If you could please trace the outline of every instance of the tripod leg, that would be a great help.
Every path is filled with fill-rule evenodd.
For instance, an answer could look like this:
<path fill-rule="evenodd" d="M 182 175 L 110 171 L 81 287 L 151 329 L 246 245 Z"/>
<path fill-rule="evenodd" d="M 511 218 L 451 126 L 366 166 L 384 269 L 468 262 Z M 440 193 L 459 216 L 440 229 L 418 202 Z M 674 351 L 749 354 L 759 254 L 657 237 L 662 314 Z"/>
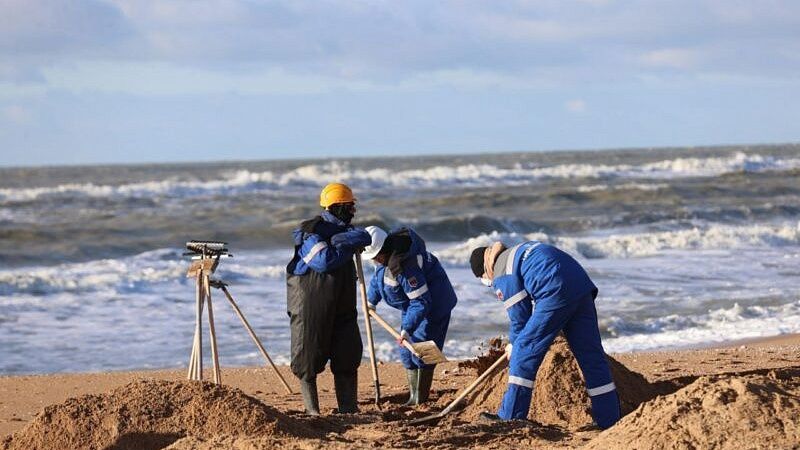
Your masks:
<path fill-rule="evenodd" d="M 292 394 L 293 392 L 266 351 L 261 342 L 258 338 L 231 295 L 224 285 L 220 288 L 226 296 L 232 307 L 260 351 L 267 360 L 273 369 L 288 393 Z"/>
<path fill-rule="evenodd" d="M 195 359 L 196 357 L 195 344 L 196 338 L 193 338 L 193 342 L 192 347 L 189 364 L 187 376 L 188 381 L 189 380 L 193 380 L 194 378 Z"/>
<path fill-rule="evenodd" d="M 215 384 L 221 384 L 221 375 L 218 357 L 218 353 L 213 313 L 211 291 L 208 277 L 207 274 L 204 278 L 205 295 L 207 302 L 210 340 L 213 363 L 213 376 Z"/>
<path fill-rule="evenodd" d="M 188 368 L 187 379 L 192 381 L 194 378 L 194 373 L 196 353 L 195 348 L 196 350 L 196 336 L 193 336 L 192 345 L 189 364 Z"/>
<path fill-rule="evenodd" d="M 200 318 L 196 310 L 196 318 L 195 331 L 193 336 L 192 347 L 189 364 L 187 378 L 190 380 L 197 380 L 197 356 L 198 354 L 197 350 L 199 322 Z M 196 278 L 196 308 L 199 308 L 201 301 L 201 275 L 198 271 Z"/>
<path fill-rule="evenodd" d="M 203 275 L 202 270 L 197 273 L 197 287 L 196 322 L 194 347 L 195 357 L 195 366 L 194 380 L 202 381 L 203 377 L 202 348 L 202 329 L 201 324 L 202 320 L 203 300 L 203 292 L 202 288 L 203 284 Z"/>

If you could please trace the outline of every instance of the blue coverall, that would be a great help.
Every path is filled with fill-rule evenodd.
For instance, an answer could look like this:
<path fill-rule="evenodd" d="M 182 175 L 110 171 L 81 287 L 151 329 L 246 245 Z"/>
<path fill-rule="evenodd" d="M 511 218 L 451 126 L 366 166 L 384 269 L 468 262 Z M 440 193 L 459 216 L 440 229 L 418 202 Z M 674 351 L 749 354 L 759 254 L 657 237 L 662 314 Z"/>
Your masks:
<path fill-rule="evenodd" d="M 495 266 L 492 287 L 507 311 L 510 320 L 509 339 L 513 346 L 509 366 L 509 384 L 498 413 L 502 419 L 527 419 L 535 377 L 545 355 L 556 336 L 562 330 L 583 374 L 592 406 L 592 416 L 599 427 L 606 429 L 620 419 L 619 400 L 600 337 L 594 300 L 599 291 L 580 264 L 569 255 L 553 246 L 536 241 L 529 241 L 507 250 L 497 260 L 506 262 L 504 267 Z"/>
<path fill-rule="evenodd" d="M 410 248 L 402 264 L 402 272 L 394 276 L 388 267 L 379 264 L 370 282 L 367 297 L 371 305 L 377 305 L 382 299 L 390 306 L 402 312 L 402 329 L 408 333 L 410 342 L 434 341 L 439 348 L 443 348 L 452 311 L 457 302 L 456 294 L 445 272 L 437 258 L 426 250 L 424 241 L 413 230 L 405 228 L 411 240 Z M 400 353 L 401 361 L 407 369 L 429 368 L 434 366 L 424 364 L 421 360 L 413 356 L 407 348 L 401 346 Z"/>

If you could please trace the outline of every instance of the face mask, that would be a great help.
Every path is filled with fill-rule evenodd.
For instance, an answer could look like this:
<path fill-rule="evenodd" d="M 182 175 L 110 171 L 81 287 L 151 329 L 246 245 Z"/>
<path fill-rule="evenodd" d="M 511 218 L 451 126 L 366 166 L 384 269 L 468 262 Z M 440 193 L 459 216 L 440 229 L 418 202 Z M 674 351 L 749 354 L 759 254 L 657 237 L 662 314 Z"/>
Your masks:
<path fill-rule="evenodd" d="M 329 212 L 336 217 L 346 224 L 350 224 L 350 223 L 354 216 L 356 211 L 354 204 L 335 204 L 328 208 Z"/>
<path fill-rule="evenodd" d="M 480 280 L 483 285 L 487 287 L 491 287 L 492 285 L 492 280 L 487 279 L 482 277 Z"/>

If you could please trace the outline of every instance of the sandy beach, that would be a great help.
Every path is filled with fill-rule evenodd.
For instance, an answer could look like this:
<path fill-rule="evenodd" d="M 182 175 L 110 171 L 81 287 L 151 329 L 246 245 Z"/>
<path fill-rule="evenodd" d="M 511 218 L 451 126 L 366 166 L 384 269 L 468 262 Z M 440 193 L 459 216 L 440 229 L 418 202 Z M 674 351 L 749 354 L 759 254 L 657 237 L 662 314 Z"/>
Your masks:
<path fill-rule="evenodd" d="M 331 375 L 326 371 L 320 378 L 321 418 L 305 417 L 299 394 L 286 394 L 269 368 L 224 368 L 222 381 L 229 389 L 206 384 L 184 382 L 185 370 L 172 370 L 16 376 L 0 377 L 0 434 L 4 435 L 3 449 L 84 447 L 89 448 L 315 448 L 323 445 L 334 448 L 460 448 L 464 447 L 515 448 L 526 446 L 544 448 L 798 448 L 800 440 L 800 335 L 786 335 L 772 338 L 733 342 L 713 348 L 610 355 L 620 364 L 613 366 L 625 416 L 619 424 L 603 433 L 592 427 L 579 376 L 575 378 L 574 361 L 564 359 L 565 346 L 554 346 L 539 373 L 530 422 L 482 424 L 473 420 L 479 411 L 494 408 L 505 387 L 505 373 L 499 372 L 469 398 L 468 404 L 437 423 L 426 426 L 409 426 L 406 421 L 439 411 L 476 377 L 476 370 L 467 363 L 451 362 L 437 366 L 431 403 L 413 408 L 405 407 L 405 373 L 398 363 L 381 364 L 382 410 L 374 406 L 372 382 L 366 363 L 360 370 L 359 415 L 336 415 Z M 157 408 L 161 401 L 168 411 L 156 421 L 150 408 Z M 296 390 L 296 384 L 287 367 L 280 368 Z M 265 421 L 273 421 L 273 427 L 262 427 Z M 137 417 L 147 412 L 149 420 Z"/>

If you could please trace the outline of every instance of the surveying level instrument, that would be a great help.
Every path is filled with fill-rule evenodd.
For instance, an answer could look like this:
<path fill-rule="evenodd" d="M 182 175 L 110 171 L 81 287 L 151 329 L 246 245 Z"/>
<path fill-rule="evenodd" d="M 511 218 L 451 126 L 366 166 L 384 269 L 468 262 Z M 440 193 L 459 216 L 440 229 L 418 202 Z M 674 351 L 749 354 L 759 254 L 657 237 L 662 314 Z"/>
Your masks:
<path fill-rule="evenodd" d="M 207 302 L 208 321 L 213 367 L 213 382 L 221 385 L 221 374 L 218 357 L 217 342 L 212 303 L 211 287 L 222 291 L 257 347 L 272 368 L 282 384 L 288 393 L 293 393 L 290 387 L 277 368 L 227 288 L 228 284 L 222 280 L 210 278 L 218 267 L 221 258 L 229 258 L 234 256 L 229 253 L 226 242 L 216 241 L 202 241 L 192 240 L 186 243 L 187 252 L 183 254 L 191 258 L 192 262 L 187 273 L 187 278 L 196 278 L 196 317 L 195 330 L 187 377 L 190 380 L 203 381 L 202 318 L 204 306 Z"/>

